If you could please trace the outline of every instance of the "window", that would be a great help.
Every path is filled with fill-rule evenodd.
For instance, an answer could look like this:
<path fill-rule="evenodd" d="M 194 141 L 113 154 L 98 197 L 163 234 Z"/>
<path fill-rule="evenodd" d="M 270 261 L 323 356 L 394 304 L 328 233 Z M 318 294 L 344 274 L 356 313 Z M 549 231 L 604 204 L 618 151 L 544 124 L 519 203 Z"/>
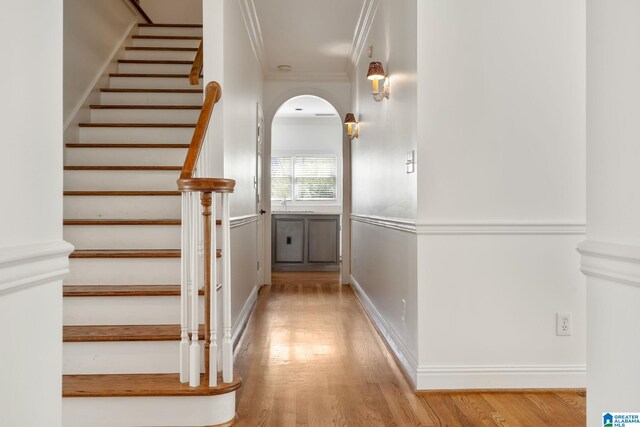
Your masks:
<path fill-rule="evenodd" d="M 337 200 L 337 157 L 333 155 L 301 155 L 277 156 L 272 157 L 272 200 L 279 200 L 286 199 L 291 201 L 294 194 L 296 201 L 308 201 Z"/>

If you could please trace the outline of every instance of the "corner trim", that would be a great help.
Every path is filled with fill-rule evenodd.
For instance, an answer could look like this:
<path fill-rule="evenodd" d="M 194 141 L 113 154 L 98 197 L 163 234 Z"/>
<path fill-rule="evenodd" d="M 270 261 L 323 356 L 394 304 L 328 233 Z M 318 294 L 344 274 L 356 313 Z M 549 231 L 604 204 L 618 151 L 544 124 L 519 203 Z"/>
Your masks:
<path fill-rule="evenodd" d="M 352 274 L 350 277 L 351 285 L 357 298 L 377 329 L 389 348 L 402 371 L 404 371 L 406 377 L 410 382 L 412 387 L 416 390 L 417 380 L 417 363 L 414 357 L 380 313 L 364 291 Z"/>
<path fill-rule="evenodd" d="M 397 218 L 377 216 L 372 215 L 354 214 L 350 215 L 351 220 L 354 221 L 368 224 L 391 229 L 401 231 L 412 233 L 416 233 L 416 224 L 410 220 Z"/>
<path fill-rule="evenodd" d="M 58 241 L 10 247 L 0 249 L 0 296 L 27 288 L 55 281 L 60 279 L 69 272 L 69 263 L 68 256 L 75 249 L 72 245 L 64 241 Z"/>
<path fill-rule="evenodd" d="M 581 221 L 490 221 L 463 221 L 441 222 L 432 222 L 416 223 L 417 234 L 422 235 L 584 235 L 586 232 L 586 223 Z"/>
<path fill-rule="evenodd" d="M 578 245 L 577 250 L 581 255 L 581 270 L 586 276 L 605 280 L 635 287 L 640 287 L 640 247 L 615 243 L 592 241 L 587 240 Z"/>
<path fill-rule="evenodd" d="M 417 367 L 417 393 L 432 392 L 442 392 L 446 390 L 461 390 L 465 391 L 478 390 L 525 390 L 546 389 L 580 389 L 586 386 L 586 365 L 462 365 L 458 366 L 436 365 L 423 365 Z"/>
<path fill-rule="evenodd" d="M 249 214 L 251 215 L 247 215 L 235 217 L 231 218 L 230 222 L 230 226 L 231 228 L 235 228 L 243 226 L 258 221 L 258 215 L 256 214 Z"/>

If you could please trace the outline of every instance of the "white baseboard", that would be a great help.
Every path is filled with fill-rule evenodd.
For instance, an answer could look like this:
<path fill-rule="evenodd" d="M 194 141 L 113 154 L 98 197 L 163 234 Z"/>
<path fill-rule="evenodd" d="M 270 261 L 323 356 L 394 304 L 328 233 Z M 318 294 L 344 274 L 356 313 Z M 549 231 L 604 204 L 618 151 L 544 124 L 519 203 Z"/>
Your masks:
<path fill-rule="evenodd" d="M 244 332 L 258 297 L 258 293 L 260 286 L 255 286 L 252 290 L 236 320 L 236 321 L 232 328 L 232 341 L 234 348 L 234 358 L 236 357 L 237 351 L 241 347 L 242 341 L 244 338 Z"/>
<path fill-rule="evenodd" d="M 586 365 L 517 365 L 512 366 L 417 366 L 417 391 L 454 390 L 475 390 L 510 389 L 574 389 L 586 387 Z"/>
<path fill-rule="evenodd" d="M 356 295 L 374 323 L 376 327 L 385 340 L 388 346 L 393 353 L 401 368 L 405 373 L 406 377 L 411 381 L 413 387 L 416 388 L 417 370 L 417 363 L 415 358 L 406 347 L 400 338 L 396 334 L 377 309 L 354 277 L 350 276 L 351 285 L 354 290 Z"/>
<path fill-rule="evenodd" d="M 60 279 L 69 272 L 69 262 L 68 257 L 75 247 L 61 239 L 58 241 L 19 246 L 0 248 L 0 296 L 7 293 L 14 292 L 30 287 L 53 282 Z"/>

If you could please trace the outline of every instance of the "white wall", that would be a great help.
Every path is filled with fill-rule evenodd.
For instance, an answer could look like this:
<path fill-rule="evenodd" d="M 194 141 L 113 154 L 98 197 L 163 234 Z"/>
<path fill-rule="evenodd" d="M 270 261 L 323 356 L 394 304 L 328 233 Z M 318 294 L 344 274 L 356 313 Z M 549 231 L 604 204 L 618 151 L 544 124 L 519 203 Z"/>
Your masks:
<path fill-rule="evenodd" d="M 0 353 L 0 426 L 61 426 L 62 311 L 61 278 L 68 269 L 67 256 L 71 248 L 62 241 L 62 75 L 63 17 L 61 0 L 28 0 L 4 6 L 0 19 L 0 36 L 7 42 L 3 53 L 9 58 L 0 69 L 0 88 L 4 99 L 0 107 L 0 123 L 3 133 L 0 149 L 0 178 L 4 184 L 2 208 L 0 212 L 0 320 L 4 326 L 0 330 L 2 349 Z"/>
<path fill-rule="evenodd" d="M 343 135 L 344 131 L 341 120 L 337 117 L 327 118 L 285 118 L 276 116 L 273 121 L 271 133 L 272 144 L 271 155 L 290 155 L 296 153 L 334 154 L 337 158 L 337 196 L 335 201 L 287 201 L 287 210 L 309 210 L 331 212 L 341 212 L 342 198 Z M 276 203 L 271 209 L 275 211 L 284 209 Z"/>
<path fill-rule="evenodd" d="M 256 173 L 256 143 L 257 105 L 262 103 L 262 71 L 252 48 L 243 17 L 239 1 L 218 1 L 205 2 L 204 19 L 204 82 L 218 81 L 222 88 L 222 99 L 215 109 L 209 129 L 208 141 L 213 147 L 207 154 L 212 157 L 213 176 L 236 179 L 235 192 L 230 195 L 231 216 L 240 224 L 232 230 L 231 238 L 232 254 L 232 287 L 233 321 L 236 321 L 247 301 L 252 302 L 258 282 L 257 269 L 257 257 L 256 200 L 253 179 Z"/>
<path fill-rule="evenodd" d="M 587 0 L 587 99 L 588 103 L 587 128 L 587 242 L 581 244 L 583 270 L 587 276 L 587 316 L 588 346 L 587 351 L 588 375 L 587 426 L 601 426 L 602 412 L 617 411 L 639 411 L 640 393 L 636 383 L 640 373 L 637 356 L 640 351 L 640 269 L 640 200 L 638 196 L 637 184 L 640 179 L 640 170 L 638 166 L 640 129 L 638 118 L 640 91 L 638 76 L 640 72 L 640 4 L 632 0 L 611 2 L 602 0 Z"/>
<path fill-rule="evenodd" d="M 583 238 L 585 207 L 585 5 L 579 0 L 483 1 L 455 0 L 444 2 L 418 2 L 418 258 L 419 350 L 418 389 L 480 388 L 579 387 L 585 386 L 585 290 L 577 269 L 576 244 Z M 573 313 L 573 336 L 556 336 L 556 311 Z"/>
<path fill-rule="evenodd" d="M 123 0 L 95 0 L 91 1 L 77 0 L 64 0 L 64 105 L 63 116 L 66 125 L 71 120 L 96 84 L 98 79 L 104 72 L 138 18 L 132 9 Z"/>
<path fill-rule="evenodd" d="M 391 346 L 414 382 L 418 356 L 418 314 L 416 276 L 417 239 L 415 231 L 417 173 L 406 174 L 407 153 L 417 148 L 416 129 L 417 86 L 416 77 L 416 2 L 397 2 L 390 0 L 381 0 L 365 45 L 373 47 L 373 58 L 368 57 L 366 47 L 354 68 L 352 79 L 352 110 L 359 121 L 359 138 L 351 142 L 352 156 L 352 275 L 351 282 L 371 314 L 390 341 Z M 370 61 L 380 61 L 390 77 L 390 99 L 376 103 L 371 95 L 371 82 L 365 78 Z M 407 310 L 403 321 L 403 300 Z"/>
<path fill-rule="evenodd" d="M 202 24 L 203 20 L 203 0 L 182 0 L 178 1 L 172 0 L 141 0 L 140 4 L 145 12 L 151 19 L 155 23 L 165 23 Z"/>

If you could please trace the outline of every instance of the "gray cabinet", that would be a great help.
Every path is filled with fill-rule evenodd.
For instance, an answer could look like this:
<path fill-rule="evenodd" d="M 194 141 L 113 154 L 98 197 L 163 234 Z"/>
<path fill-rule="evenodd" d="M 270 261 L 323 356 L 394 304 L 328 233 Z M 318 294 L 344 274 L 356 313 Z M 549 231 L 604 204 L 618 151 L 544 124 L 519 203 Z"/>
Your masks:
<path fill-rule="evenodd" d="M 297 214 L 273 213 L 272 218 L 272 271 L 339 271 L 340 267 L 339 250 L 340 215 L 318 214 Z"/>

